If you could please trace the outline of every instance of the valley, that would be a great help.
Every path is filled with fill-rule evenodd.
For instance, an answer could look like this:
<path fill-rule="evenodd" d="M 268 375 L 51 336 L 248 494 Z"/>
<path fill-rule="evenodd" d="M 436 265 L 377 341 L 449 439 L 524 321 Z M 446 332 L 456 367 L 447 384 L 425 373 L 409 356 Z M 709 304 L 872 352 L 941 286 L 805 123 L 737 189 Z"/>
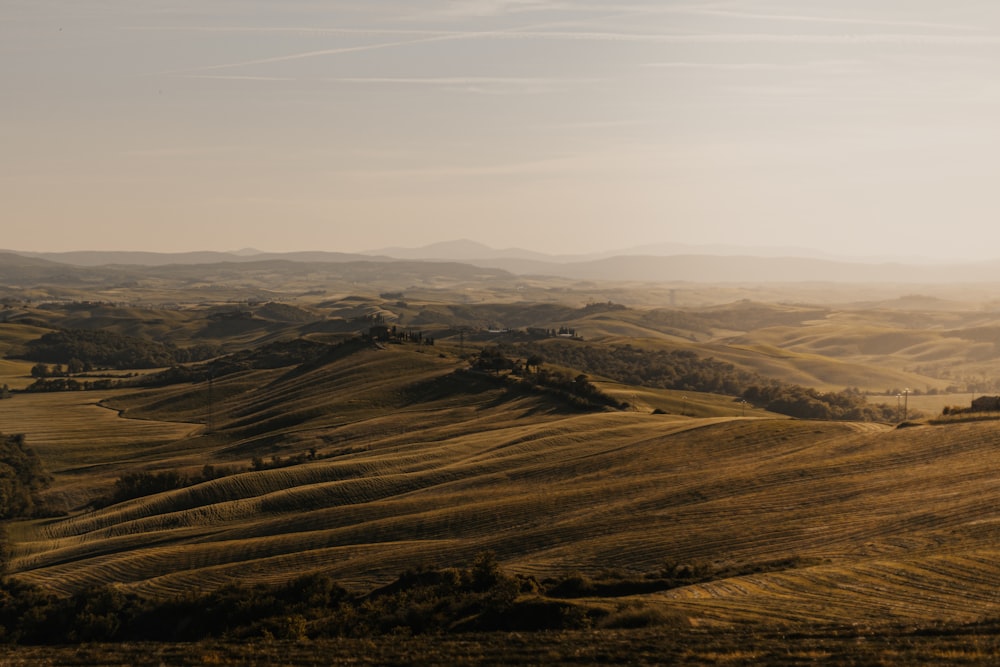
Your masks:
<path fill-rule="evenodd" d="M 992 415 L 942 417 L 943 409 L 998 390 L 1000 318 L 983 304 L 908 297 L 877 303 L 727 300 L 729 287 L 699 286 L 722 302 L 690 308 L 648 303 L 660 285 L 632 303 L 627 286 L 609 283 L 594 301 L 578 285 L 536 278 L 534 288 L 512 293 L 489 278 L 460 287 L 437 268 L 421 278 L 409 264 L 398 277 L 386 269 L 374 289 L 355 281 L 349 293 L 335 293 L 329 276 L 273 280 L 267 300 L 225 298 L 239 288 L 203 286 L 199 301 L 164 301 L 170 280 L 150 292 L 134 287 L 128 303 L 103 300 L 99 292 L 54 298 L 52 285 L 38 284 L 6 297 L 0 319 L 0 380 L 11 392 L 0 404 L 0 433 L 23 435 L 52 478 L 37 498 L 44 511 L 6 523 L 8 579 L 61 600 L 102 591 L 167 606 L 193 595 L 217 595 L 249 585 L 288 587 L 304 576 L 324 576 L 363 601 L 408 572 L 441 572 L 469 566 L 487 553 L 522 587 L 512 609 L 562 609 L 558 629 L 615 645 L 629 632 L 700 661 L 710 654 L 740 656 L 723 633 L 751 632 L 749 655 L 772 655 L 780 634 L 795 629 L 789 652 L 846 655 L 834 633 L 861 633 L 876 645 L 919 628 L 958 638 L 999 618 L 999 443 Z M 345 607 L 302 611 L 296 636 L 322 641 Z M 483 610 L 444 628 L 487 626 Z M 261 266 L 251 266 L 233 279 L 254 282 Z M 919 648 L 927 659 L 944 641 Z"/>

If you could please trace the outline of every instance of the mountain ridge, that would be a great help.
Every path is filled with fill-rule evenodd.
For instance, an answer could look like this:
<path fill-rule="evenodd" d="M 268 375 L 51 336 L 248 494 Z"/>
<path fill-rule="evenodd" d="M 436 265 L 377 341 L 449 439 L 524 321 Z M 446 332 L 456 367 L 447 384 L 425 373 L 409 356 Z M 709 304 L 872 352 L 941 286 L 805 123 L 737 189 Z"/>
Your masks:
<path fill-rule="evenodd" d="M 442 265 L 474 267 L 521 276 L 554 277 L 582 281 L 640 282 L 657 283 L 689 282 L 715 284 L 809 283 L 948 284 L 1000 282 L 1000 260 L 959 262 L 947 264 L 920 264 L 892 261 L 878 263 L 800 256 L 766 256 L 725 254 L 617 254 L 601 257 L 563 255 L 555 256 L 517 248 L 496 250 L 474 241 L 459 240 L 410 249 L 383 248 L 379 255 L 320 251 L 301 251 L 284 253 L 240 251 L 233 252 L 201 251 L 178 253 L 161 253 L 138 251 L 79 251 L 55 253 L 34 253 L 0 250 L 0 273 L 12 281 L 17 271 L 29 272 L 36 281 L 47 270 L 59 274 L 81 270 L 92 276 L 95 271 L 138 272 L 197 266 L 259 266 L 268 262 L 287 262 L 318 265 L 383 264 L 387 267 L 404 267 Z"/>

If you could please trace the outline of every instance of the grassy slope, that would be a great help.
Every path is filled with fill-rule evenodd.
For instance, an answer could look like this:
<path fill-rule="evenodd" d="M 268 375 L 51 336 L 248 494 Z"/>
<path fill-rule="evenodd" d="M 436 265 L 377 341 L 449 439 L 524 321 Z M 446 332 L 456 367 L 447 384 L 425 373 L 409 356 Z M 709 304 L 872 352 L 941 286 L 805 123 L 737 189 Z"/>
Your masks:
<path fill-rule="evenodd" d="M 26 433 L 29 444 L 41 457 L 48 470 L 57 477 L 58 482 L 48 494 L 56 509 L 70 509 L 78 506 L 97 493 L 104 492 L 123 471 L 132 467 L 139 461 L 162 456 L 161 447 L 190 434 L 200 427 L 189 423 L 121 419 L 116 411 L 100 406 L 99 402 L 121 392 L 74 392 L 54 394 L 21 394 L 0 402 L 0 433 Z"/>
<path fill-rule="evenodd" d="M 25 343 L 50 331 L 49 329 L 26 325 L 1 323 L 0 328 L 0 385 L 6 384 L 11 388 L 19 389 L 31 384 L 34 380 L 30 376 L 30 370 L 34 364 L 26 361 L 3 358 L 12 350 L 18 348 Z"/>
<path fill-rule="evenodd" d="M 602 310 L 601 304 L 582 308 L 550 303 L 477 303 L 473 305 L 341 295 L 313 305 L 274 304 L 255 306 L 253 319 L 213 319 L 212 314 L 234 309 L 233 305 L 200 306 L 177 310 L 116 307 L 97 304 L 28 309 L 23 315 L 54 327 L 99 328 L 130 335 L 170 340 L 183 347 L 201 343 L 218 344 L 231 350 L 314 331 L 343 331 L 361 326 L 349 320 L 378 312 L 405 325 L 441 334 L 455 326 L 574 327 L 588 341 L 637 344 L 669 348 L 684 347 L 787 382 L 835 391 L 851 386 L 879 392 L 891 387 L 942 388 L 966 378 L 1000 372 L 995 321 L 988 312 L 951 312 L 898 310 L 872 307 L 828 311 L 812 307 L 738 302 L 712 308 L 675 313 L 639 308 Z M 0 368 L 0 376 L 24 376 L 26 367 Z M 4 347 L 8 331 L 25 325 L 0 324 L 0 348 Z M 897 308 L 932 307 L 922 302 L 905 303 Z"/>
<path fill-rule="evenodd" d="M 994 426 L 988 422 L 891 430 L 883 426 L 724 417 L 693 419 L 642 412 L 575 414 L 532 396 L 513 396 L 488 381 L 458 382 L 447 375 L 456 365 L 426 350 L 392 347 L 355 354 L 301 373 L 269 373 L 241 380 L 250 393 L 222 392 L 219 435 L 178 441 L 173 446 L 56 447 L 57 437 L 38 448 L 55 469 L 58 487 L 78 485 L 80 464 L 119 466 L 128 458 L 140 465 L 155 459 L 195 465 L 316 446 L 322 452 L 343 454 L 293 467 L 245 473 L 83 514 L 14 525 L 11 568 L 19 577 L 62 591 L 110 581 L 166 595 L 238 580 L 276 580 L 317 569 L 359 588 L 381 583 L 414 563 L 453 564 L 492 548 L 511 569 L 540 576 L 578 571 L 595 574 L 609 567 L 636 573 L 655 571 L 668 562 L 743 565 L 799 557 L 799 568 L 705 583 L 636 599 L 683 613 L 696 623 L 738 621 L 969 620 L 998 613 L 994 591 L 1000 581 L 1000 510 L 990 497 L 1000 465 Z M 130 398 L 133 413 L 162 418 L 191 417 L 197 409 L 177 388 Z"/>
<path fill-rule="evenodd" d="M 729 347 L 758 352 L 787 360 L 782 365 L 810 373 L 819 383 L 805 381 L 816 386 L 846 382 L 876 391 L 891 387 L 943 388 L 951 383 L 994 376 L 1000 369 L 996 336 L 989 336 L 994 320 L 986 314 L 971 322 L 954 321 L 960 316 L 951 314 L 903 313 L 888 311 L 835 312 L 824 319 L 806 322 L 793 326 L 770 326 L 728 338 L 725 342 Z M 750 359 L 745 364 L 756 366 L 762 372 L 780 377 L 781 365 L 757 365 Z M 981 327 L 961 328 L 967 324 L 975 324 Z"/>

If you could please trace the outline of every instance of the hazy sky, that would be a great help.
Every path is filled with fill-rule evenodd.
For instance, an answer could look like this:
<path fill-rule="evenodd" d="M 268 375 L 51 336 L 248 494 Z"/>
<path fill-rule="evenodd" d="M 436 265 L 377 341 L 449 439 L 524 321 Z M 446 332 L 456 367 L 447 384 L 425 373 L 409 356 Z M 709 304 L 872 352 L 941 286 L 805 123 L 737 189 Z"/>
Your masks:
<path fill-rule="evenodd" d="M 0 5 L 0 183 L 2 247 L 26 250 L 121 249 L 176 251 L 200 249 L 357 250 L 468 237 L 498 247 L 519 246 L 552 252 L 583 252 L 661 242 L 811 246 L 849 254 L 1000 258 L 1000 4 L 991 0 L 734 0 L 727 2 L 567 0 L 323 0 L 4 0 Z"/>

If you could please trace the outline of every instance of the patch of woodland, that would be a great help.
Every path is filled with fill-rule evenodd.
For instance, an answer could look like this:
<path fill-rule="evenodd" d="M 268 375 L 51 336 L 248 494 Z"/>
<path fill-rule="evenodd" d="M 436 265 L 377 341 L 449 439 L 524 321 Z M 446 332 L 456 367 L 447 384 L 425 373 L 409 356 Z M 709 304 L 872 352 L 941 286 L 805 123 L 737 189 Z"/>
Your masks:
<path fill-rule="evenodd" d="M 203 382 L 250 370 L 274 369 L 297 366 L 302 372 L 322 365 L 364 348 L 371 347 L 370 343 L 355 338 L 332 345 L 300 338 L 291 340 L 273 342 L 258 347 L 216 357 L 209 361 L 184 365 L 174 364 L 159 372 L 146 374 L 134 374 L 124 378 L 50 377 L 41 377 L 23 391 L 30 392 L 97 390 L 120 388 L 153 388 L 185 383 Z M 65 374 L 60 366 L 56 371 L 60 376 Z"/>
<path fill-rule="evenodd" d="M 141 471 L 126 473 L 115 481 L 109 494 L 94 499 L 88 504 L 92 507 L 98 509 L 129 500 L 183 488 L 227 476 L 238 474 L 247 470 L 238 466 L 219 466 L 206 464 L 198 474 L 187 474 L 177 470 L 155 471 Z"/>
<path fill-rule="evenodd" d="M 254 455 L 249 466 L 205 464 L 198 473 L 192 474 L 177 470 L 149 471 L 137 471 L 124 474 L 114 482 L 111 492 L 90 501 L 89 506 L 95 509 L 99 509 L 130 500 L 189 487 L 214 480 L 247 472 L 254 472 L 291 467 L 319 460 L 342 456 L 368 450 L 362 447 L 347 447 L 327 452 L 321 452 L 314 447 L 308 450 L 284 456 L 274 455 L 268 458 Z"/>
<path fill-rule="evenodd" d="M 628 384 L 667 389 L 716 393 L 737 396 L 749 385 L 767 383 L 766 379 L 754 372 L 740 369 L 730 363 L 700 356 L 690 349 L 652 350 L 640 348 L 628 344 L 618 345 L 602 345 L 562 340 L 555 340 L 544 344 L 536 343 L 519 344 L 511 347 L 508 354 L 519 355 L 526 359 L 536 358 L 555 364 L 610 378 Z"/>
<path fill-rule="evenodd" d="M 51 478 L 44 468 L 38 456 L 27 444 L 23 434 L 7 435 L 0 433 L 0 520 L 46 515 L 46 510 L 38 495 L 51 483 Z"/>
<path fill-rule="evenodd" d="M 502 382 L 510 394 L 532 394 L 549 396 L 572 408 L 583 410 L 608 409 L 629 409 L 629 404 L 621 402 L 597 388 L 584 373 L 572 374 L 558 370 L 543 367 L 540 358 L 532 356 L 523 361 L 508 355 L 510 348 L 506 346 L 493 345 L 484 347 L 472 361 L 470 369 L 455 371 L 453 375 L 459 378 L 467 377 L 471 374 L 490 375 Z"/>
<path fill-rule="evenodd" d="M 205 464 L 198 473 L 193 474 L 177 470 L 149 471 L 136 471 L 127 473 L 115 480 L 110 493 L 91 500 L 87 505 L 94 509 L 100 509 L 125 501 L 189 487 L 214 480 L 247 472 L 254 472 L 292 467 L 315 461 L 368 451 L 367 447 L 356 447 L 350 446 L 322 452 L 313 447 L 305 451 L 282 456 L 277 454 L 267 458 L 255 455 L 251 460 L 250 466 Z"/>
<path fill-rule="evenodd" d="M 601 609 L 545 597 L 534 578 L 508 574 L 501 569 L 492 553 L 483 553 L 468 567 L 437 569 L 420 567 L 404 572 L 394 583 L 360 595 L 351 593 L 324 574 L 307 574 L 280 585 L 236 583 L 208 593 L 194 592 L 167 600 L 148 597 L 112 586 L 92 587 L 65 598 L 8 577 L 0 586 L 0 641 L 15 644 L 52 644 L 135 641 L 192 641 L 214 638 L 237 640 L 259 638 L 294 639 L 472 632 L 564 630 L 589 627 L 608 614 Z"/>
<path fill-rule="evenodd" d="M 90 371 L 94 369 L 141 369 L 162 367 L 205 360 L 219 355 L 218 346 L 203 344 L 181 349 L 172 343 L 151 340 L 103 330 L 66 329 L 47 333 L 36 339 L 28 342 L 20 349 L 9 354 L 8 358 L 19 358 L 46 364 L 65 366 L 65 373 L 73 374 Z M 43 378 L 47 375 L 35 375 Z"/>
<path fill-rule="evenodd" d="M 769 411 L 798 418 L 859 421 L 896 421 L 898 406 L 869 403 L 865 394 L 854 387 L 835 392 L 827 392 L 767 378 L 755 372 L 743 370 L 728 362 L 702 357 L 689 349 L 647 350 L 628 345 L 600 345 L 563 340 L 544 343 L 526 343 L 503 347 L 503 354 L 537 361 L 537 365 L 547 362 L 570 367 L 628 384 L 673 390 L 715 393 L 732 396 Z M 910 416 L 918 416 L 911 409 Z"/>
<path fill-rule="evenodd" d="M 730 565 L 665 562 L 659 571 L 647 574 L 603 573 L 592 578 L 576 573 L 546 580 L 505 572 L 492 552 L 482 552 L 465 566 L 437 568 L 423 565 L 408 569 L 390 584 L 362 593 L 351 592 L 323 573 L 308 573 L 281 584 L 233 583 L 210 592 L 193 592 L 170 598 L 157 598 L 111 586 L 94 586 L 67 597 L 9 578 L 0 582 L 0 641 L 11 644 L 70 644 L 92 642 L 227 640 L 357 638 L 409 635 L 440 635 L 468 633 L 561 631 L 597 628 L 679 627 L 686 624 L 683 618 L 633 600 L 612 607 L 606 600 L 749 574 L 809 567 L 819 562 L 795 557 L 746 565 Z"/>

